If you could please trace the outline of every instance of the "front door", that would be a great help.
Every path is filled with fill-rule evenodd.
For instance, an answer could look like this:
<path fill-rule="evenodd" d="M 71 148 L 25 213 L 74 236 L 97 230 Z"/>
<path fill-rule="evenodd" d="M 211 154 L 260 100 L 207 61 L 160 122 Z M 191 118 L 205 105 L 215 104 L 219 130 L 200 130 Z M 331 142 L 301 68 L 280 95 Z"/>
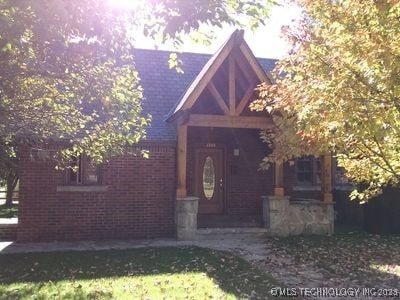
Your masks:
<path fill-rule="evenodd" d="M 223 211 L 223 189 L 224 183 L 223 160 L 223 149 L 211 148 L 209 149 L 197 149 L 196 154 L 196 179 L 196 194 L 199 198 L 199 214 L 221 214 Z"/>

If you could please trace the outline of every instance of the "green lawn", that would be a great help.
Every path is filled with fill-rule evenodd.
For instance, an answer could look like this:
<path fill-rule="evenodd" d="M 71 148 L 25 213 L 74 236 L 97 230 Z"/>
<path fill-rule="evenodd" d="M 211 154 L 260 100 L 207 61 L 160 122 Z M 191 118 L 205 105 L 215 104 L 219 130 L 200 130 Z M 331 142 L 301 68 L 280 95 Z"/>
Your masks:
<path fill-rule="evenodd" d="M 18 206 L 17 204 L 13 204 L 9 206 L 5 206 L 4 204 L 2 205 L 0 205 L 0 218 L 16 218 L 18 215 Z"/>
<path fill-rule="evenodd" d="M 234 299 L 239 298 L 268 299 L 270 288 L 279 284 L 269 276 L 255 268 L 242 259 L 225 252 L 215 251 L 196 247 L 178 248 L 169 247 L 165 248 L 148 248 L 142 249 L 81 252 L 68 252 L 29 254 L 16 254 L 0 255 L 0 299 L 182 299 Z"/>
<path fill-rule="evenodd" d="M 400 280 L 400 236 L 385 236 L 368 234 L 357 230 L 342 230 L 339 228 L 338 232 L 331 237 L 317 236 L 302 237 L 278 238 L 273 239 L 277 251 L 283 251 L 293 257 L 298 265 L 305 264 L 314 264 L 331 274 L 340 277 L 344 279 L 348 278 L 357 281 L 365 287 L 378 287 L 387 284 L 393 287 L 398 287 Z"/>

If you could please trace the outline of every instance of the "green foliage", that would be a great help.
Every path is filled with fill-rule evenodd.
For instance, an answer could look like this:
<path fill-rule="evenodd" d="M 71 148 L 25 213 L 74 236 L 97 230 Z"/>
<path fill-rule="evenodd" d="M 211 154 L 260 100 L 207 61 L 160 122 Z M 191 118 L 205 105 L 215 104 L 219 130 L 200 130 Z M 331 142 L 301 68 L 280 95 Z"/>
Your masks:
<path fill-rule="evenodd" d="M 178 55 L 175 53 L 171 53 L 169 56 L 168 64 L 170 69 L 174 69 L 178 72 L 176 73 L 184 73 L 183 69 L 181 68 L 182 62 L 179 58 L 178 60 Z"/>
<path fill-rule="evenodd" d="M 134 68 L 132 41 L 128 36 L 127 25 L 128 15 L 116 15 L 101 1 L 3 1 L 0 7 L 1 23 L 0 50 L 0 71 L 1 143 L 8 152 L 12 152 L 13 146 L 28 142 L 36 145 L 49 140 L 66 141 L 70 146 L 61 153 L 65 157 L 84 152 L 91 156 L 94 161 L 99 162 L 111 155 L 120 153 L 128 146 L 136 143 L 145 136 L 145 127 L 149 122 L 149 118 L 142 115 L 141 103 L 142 93 L 137 72 Z"/>
<path fill-rule="evenodd" d="M 399 77 L 400 67 L 400 4 L 396 1 L 382 0 L 352 1 L 348 0 L 326 1 L 297 0 L 293 1 L 304 9 L 304 16 L 296 25 L 285 29 L 285 33 L 292 45 L 292 50 L 286 58 L 280 61 L 274 72 L 276 84 L 269 86 L 265 85 L 261 87 L 262 99 L 253 104 L 255 109 L 265 109 L 273 113 L 277 126 L 276 131 L 263 134 L 264 139 L 276 146 L 275 152 L 266 159 L 266 163 L 276 160 L 288 160 L 306 154 L 319 155 L 328 151 L 336 153 L 339 165 L 346 168 L 348 179 L 366 188 L 359 191 L 354 191 L 351 197 L 365 200 L 379 194 L 386 185 L 398 186 L 400 182 L 400 85 Z"/>
<path fill-rule="evenodd" d="M 0 205 L 0 218 L 17 218 L 18 216 L 18 206 L 17 204 L 7 205 L 2 204 L 4 205 Z"/>
<path fill-rule="evenodd" d="M 155 1 L 143 1 L 147 4 L 141 7 L 145 20 L 143 28 L 145 34 L 153 37 L 160 36 L 162 41 L 172 40 L 177 44 L 182 43 L 182 35 L 196 33 L 203 24 L 219 27 L 226 25 L 231 25 L 256 29 L 259 25 L 264 24 L 264 20 L 268 17 L 271 5 L 275 4 L 276 0 L 252 0 L 248 1 L 240 0 L 207 0 L 209 1 L 199 0 L 190 1 L 182 0 L 178 1 L 164 0 L 159 0 Z M 208 38 L 204 35 L 203 38 Z"/>
<path fill-rule="evenodd" d="M 171 39 L 179 43 L 182 35 L 194 31 L 203 23 L 220 26 L 224 24 L 240 24 L 239 20 L 250 20 L 254 26 L 264 19 L 271 1 L 199 1 L 131 1 L 137 8 L 129 9 L 112 4 L 114 0 L 0 0 L 0 169 L 9 170 L 15 166 L 15 150 L 22 144 L 30 144 L 37 148 L 49 141 L 65 141 L 64 151 L 56 151 L 53 156 L 58 161 L 65 162 L 73 155 L 85 153 L 98 163 L 113 155 L 121 154 L 145 137 L 145 129 L 151 118 L 142 114 L 142 90 L 134 62 L 135 31 L 142 30 L 149 36 L 154 37 L 158 34 L 162 36 L 162 40 Z M 243 10 L 235 11 L 237 3 L 241 3 Z M 177 60 L 170 60 L 173 66 L 178 67 Z M 5 179 L 9 173 L 0 175 Z"/>

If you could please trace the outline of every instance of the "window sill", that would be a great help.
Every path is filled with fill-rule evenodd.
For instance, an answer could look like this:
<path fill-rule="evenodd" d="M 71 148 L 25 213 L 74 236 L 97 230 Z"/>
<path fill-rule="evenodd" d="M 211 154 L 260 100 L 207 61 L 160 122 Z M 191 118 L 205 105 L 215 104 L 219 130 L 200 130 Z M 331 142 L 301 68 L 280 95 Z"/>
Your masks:
<path fill-rule="evenodd" d="M 100 185 L 60 185 L 62 186 L 57 186 L 56 192 L 104 192 L 108 191 L 108 186 Z"/>
<path fill-rule="evenodd" d="M 307 186 L 307 185 L 302 186 L 296 185 L 298 186 L 293 186 L 293 191 L 321 191 L 321 186 L 311 185 Z"/>
<path fill-rule="evenodd" d="M 298 186 L 293 186 L 293 191 L 321 191 L 321 186 L 317 185 L 308 185 L 310 186 L 304 185 L 305 186 L 296 185 Z M 350 191 L 354 190 L 355 187 L 352 185 L 333 185 L 332 188 L 333 190 L 346 191 Z"/>
<path fill-rule="evenodd" d="M 353 191 L 355 188 L 356 187 L 350 184 L 348 185 L 342 184 L 344 185 L 336 185 L 332 188 L 335 190 L 342 191 Z"/>

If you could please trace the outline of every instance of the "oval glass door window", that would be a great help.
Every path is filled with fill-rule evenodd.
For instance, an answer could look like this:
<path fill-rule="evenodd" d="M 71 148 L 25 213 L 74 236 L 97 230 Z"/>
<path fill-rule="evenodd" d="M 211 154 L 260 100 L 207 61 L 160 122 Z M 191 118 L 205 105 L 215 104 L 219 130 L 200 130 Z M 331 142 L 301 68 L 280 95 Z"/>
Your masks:
<path fill-rule="evenodd" d="M 215 170 L 213 160 L 209 155 L 205 160 L 205 161 L 203 169 L 203 190 L 205 197 L 207 200 L 211 200 L 213 196 L 215 188 L 215 181 L 216 183 L 215 176 Z"/>

